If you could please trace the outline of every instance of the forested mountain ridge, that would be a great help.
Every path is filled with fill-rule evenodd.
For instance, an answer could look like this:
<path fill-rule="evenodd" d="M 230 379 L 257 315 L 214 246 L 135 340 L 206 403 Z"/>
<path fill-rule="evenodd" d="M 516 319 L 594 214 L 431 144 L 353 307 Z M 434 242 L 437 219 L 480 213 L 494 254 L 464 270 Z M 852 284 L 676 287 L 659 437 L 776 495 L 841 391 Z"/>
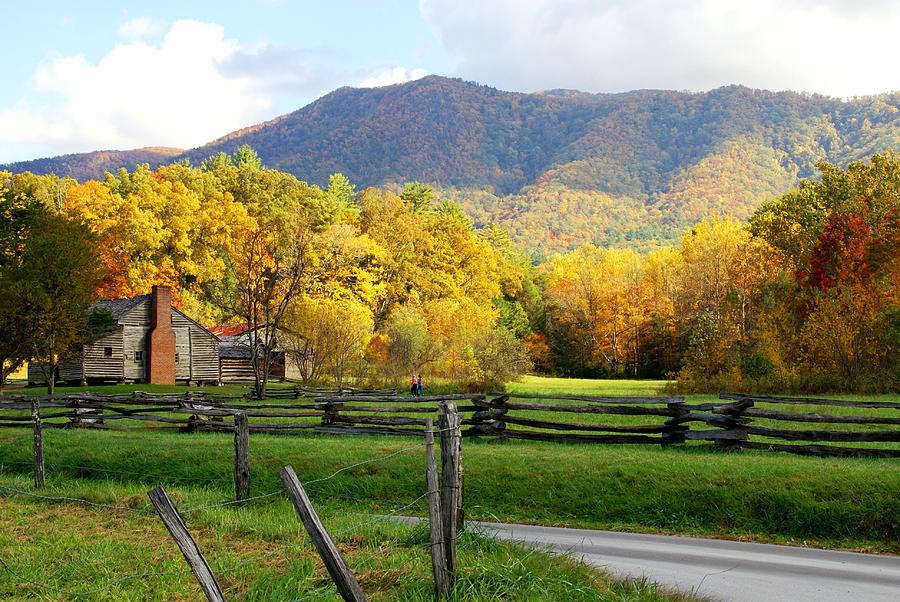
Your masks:
<path fill-rule="evenodd" d="M 165 147 L 147 147 L 133 150 L 103 150 L 86 153 L 69 154 L 14 163 L 0 167 L 16 173 L 28 171 L 37 174 L 47 174 L 54 173 L 62 177 L 67 176 L 83 182 L 92 179 L 102 179 L 106 171 L 115 172 L 121 167 L 131 169 L 136 165 L 145 163 L 155 166 L 170 162 L 183 153 L 185 149 Z"/>
<path fill-rule="evenodd" d="M 409 83 L 374 89 L 340 88 L 297 111 L 233 133 L 180 155 L 146 160 L 152 165 L 185 158 L 196 164 L 217 151 L 229 153 L 245 143 L 254 148 L 267 166 L 286 171 L 313 183 L 324 183 L 330 173 L 341 172 L 360 188 L 416 180 L 435 184 L 445 196 L 458 200 L 478 224 L 501 223 L 536 254 L 571 248 L 583 242 L 644 247 L 669 240 L 704 216 L 715 214 L 745 218 L 764 200 L 785 192 L 802 178 L 813 176 L 815 163 L 822 159 L 840 165 L 889 149 L 900 149 L 900 94 L 893 93 L 844 101 L 824 96 L 762 91 L 733 85 L 703 93 L 645 90 L 616 94 L 593 94 L 564 90 L 527 94 L 506 92 L 460 80 L 431 76 Z M 15 163 L 7 169 L 102 177 L 102 171 L 128 165 L 122 157 L 113 157 L 90 174 L 68 168 L 78 158 L 56 158 L 49 168 Z"/>

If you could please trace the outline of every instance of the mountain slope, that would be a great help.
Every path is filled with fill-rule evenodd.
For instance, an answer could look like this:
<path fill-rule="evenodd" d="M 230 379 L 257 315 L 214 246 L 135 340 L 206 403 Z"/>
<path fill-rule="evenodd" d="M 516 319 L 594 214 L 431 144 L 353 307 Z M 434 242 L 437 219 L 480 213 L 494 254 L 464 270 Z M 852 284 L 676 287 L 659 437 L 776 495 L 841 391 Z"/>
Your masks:
<path fill-rule="evenodd" d="M 91 179 L 102 179 L 106 172 L 114 172 L 123 167 L 131 169 L 138 164 L 147 163 L 155 166 L 167 163 L 184 152 L 183 149 L 163 147 L 148 147 L 144 148 L 122 151 L 110 150 L 96 151 L 88 153 L 68 154 L 50 158 L 37 159 L 4 165 L 0 165 L 0 169 L 5 169 L 15 173 L 28 171 L 38 174 L 54 173 L 60 176 L 68 176 L 80 181 Z"/>
<path fill-rule="evenodd" d="M 459 200 L 478 223 L 501 222 L 537 254 L 564 249 L 582 242 L 652 246 L 676 236 L 683 228 L 712 213 L 745 218 L 764 200 L 789 189 L 799 178 L 813 176 L 818 159 L 840 164 L 889 149 L 900 149 L 900 94 L 888 94 L 846 101 L 786 92 L 776 93 L 732 86 L 701 93 L 643 90 L 620 94 L 592 94 L 563 90 L 526 94 L 506 92 L 460 80 L 431 76 L 413 82 L 376 89 L 341 88 L 297 111 L 229 135 L 173 158 L 187 158 L 196 164 L 215 152 L 231 152 L 245 143 L 255 148 L 267 166 L 291 172 L 308 181 L 323 184 L 331 173 L 341 171 L 360 187 L 418 180 L 438 185 L 444 195 Z M 96 160 L 95 172 L 78 156 L 54 159 L 56 172 L 98 177 L 105 168 Z M 170 157 L 147 158 L 153 165 Z"/>

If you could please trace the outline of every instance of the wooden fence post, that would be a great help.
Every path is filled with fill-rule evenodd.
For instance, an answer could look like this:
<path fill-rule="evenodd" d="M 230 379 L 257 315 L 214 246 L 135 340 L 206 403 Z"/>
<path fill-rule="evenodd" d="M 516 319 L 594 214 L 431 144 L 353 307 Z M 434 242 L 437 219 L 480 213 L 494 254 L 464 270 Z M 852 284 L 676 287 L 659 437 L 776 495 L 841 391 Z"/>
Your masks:
<path fill-rule="evenodd" d="M 461 437 L 460 428 L 460 420 L 453 402 L 442 402 L 440 406 L 439 423 L 441 439 L 442 486 L 441 505 L 443 517 L 443 531 L 449 579 L 453 583 L 457 566 L 456 559 L 456 542 L 459 525 L 458 518 L 460 514 L 459 509 L 461 503 L 460 444 Z"/>
<path fill-rule="evenodd" d="M 236 501 L 240 501 L 248 498 L 250 493 L 250 473 L 249 450 L 249 422 L 246 412 L 236 412 L 234 415 L 234 430 L 235 464 L 234 478 L 235 496 Z"/>
<path fill-rule="evenodd" d="M 366 598 L 352 572 L 335 544 L 325 529 L 307 496 L 292 466 L 285 466 L 280 473 L 280 477 L 287 491 L 290 498 L 337 588 L 339 593 L 346 602 L 366 602 Z"/>
<path fill-rule="evenodd" d="M 166 527 L 177 544 L 198 580 L 209 602 L 224 602 L 225 600 L 220 587 L 202 553 L 188 531 L 181 517 L 163 487 L 160 486 L 148 492 L 148 496 Z"/>
<path fill-rule="evenodd" d="M 33 426 L 33 444 L 34 466 L 34 478 L 35 488 L 39 489 L 43 488 L 45 483 L 44 474 L 44 463 L 42 433 L 42 426 L 40 414 L 40 400 L 32 398 L 31 401 L 31 411 Z"/>
<path fill-rule="evenodd" d="M 425 432 L 426 454 L 426 477 L 428 496 L 430 536 L 430 543 L 436 598 L 439 600 L 448 597 L 451 588 L 445 552 L 445 545 L 443 533 L 443 523 L 438 476 L 434 452 L 433 419 L 427 419 Z"/>

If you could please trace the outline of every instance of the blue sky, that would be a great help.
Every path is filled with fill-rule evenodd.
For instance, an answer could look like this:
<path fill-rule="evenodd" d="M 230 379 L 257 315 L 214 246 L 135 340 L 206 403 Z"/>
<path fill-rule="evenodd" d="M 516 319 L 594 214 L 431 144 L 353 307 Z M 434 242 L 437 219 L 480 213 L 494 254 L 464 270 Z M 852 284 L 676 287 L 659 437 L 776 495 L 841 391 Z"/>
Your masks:
<path fill-rule="evenodd" d="M 337 87 L 399 83 L 428 73 L 461 77 L 505 89 L 527 92 L 560 87 L 596 92 L 616 92 L 639 88 L 663 88 L 698 91 L 733 83 L 776 90 L 791 89 L 843 97 L 900 90 L 900 71 L 894 63 L 900 54 L 900 0 L 388 0 L 292 1 L 288 0 L 111 2 L 46 0 L 41 2 L 4 2 L 0 48 L 0 163 L 71 152 L 159 145 L 187 148 L 301 107 Z"/>

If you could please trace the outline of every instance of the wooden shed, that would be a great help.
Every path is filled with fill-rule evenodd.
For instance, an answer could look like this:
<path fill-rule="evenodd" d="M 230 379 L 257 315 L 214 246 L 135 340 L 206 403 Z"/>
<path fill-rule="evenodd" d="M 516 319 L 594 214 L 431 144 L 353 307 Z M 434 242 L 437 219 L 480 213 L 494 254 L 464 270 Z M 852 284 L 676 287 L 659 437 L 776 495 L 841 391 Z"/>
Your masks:
<path fill-rule="evenodd" d="M 246 384 L 254 381 L 254 374 L 251 359 L 251 331 L 246 324 L 224 324 L 208 329 L 220 339 L 219 351 L 221 380 L 225 384 Z M 290 362 L 286 361 L 286 353 L 277 343 L 273 355 L 269 373 L 271 379 L 283 380 L 300 378 L 299 370 Z"/>
<path fill-rule="evenodd" d="M 219 354 L 219 339 L 179 310 L 171 306 L 169 288 L 153 286 L 153 293 L 132 298 L 100 301 L 93 307 L 108 309 L 116 322 L 99 340 L 83 347 L 82 357 L 63 361 L 60 366 L 59 378 L 68 383 L 95 382 L 148 382 L 162 384 L 216 384 L 220 383 Z M 30 365 L 28 372 L 29 383 L 41 383 L 44 379 L 40 366 Z"/>

